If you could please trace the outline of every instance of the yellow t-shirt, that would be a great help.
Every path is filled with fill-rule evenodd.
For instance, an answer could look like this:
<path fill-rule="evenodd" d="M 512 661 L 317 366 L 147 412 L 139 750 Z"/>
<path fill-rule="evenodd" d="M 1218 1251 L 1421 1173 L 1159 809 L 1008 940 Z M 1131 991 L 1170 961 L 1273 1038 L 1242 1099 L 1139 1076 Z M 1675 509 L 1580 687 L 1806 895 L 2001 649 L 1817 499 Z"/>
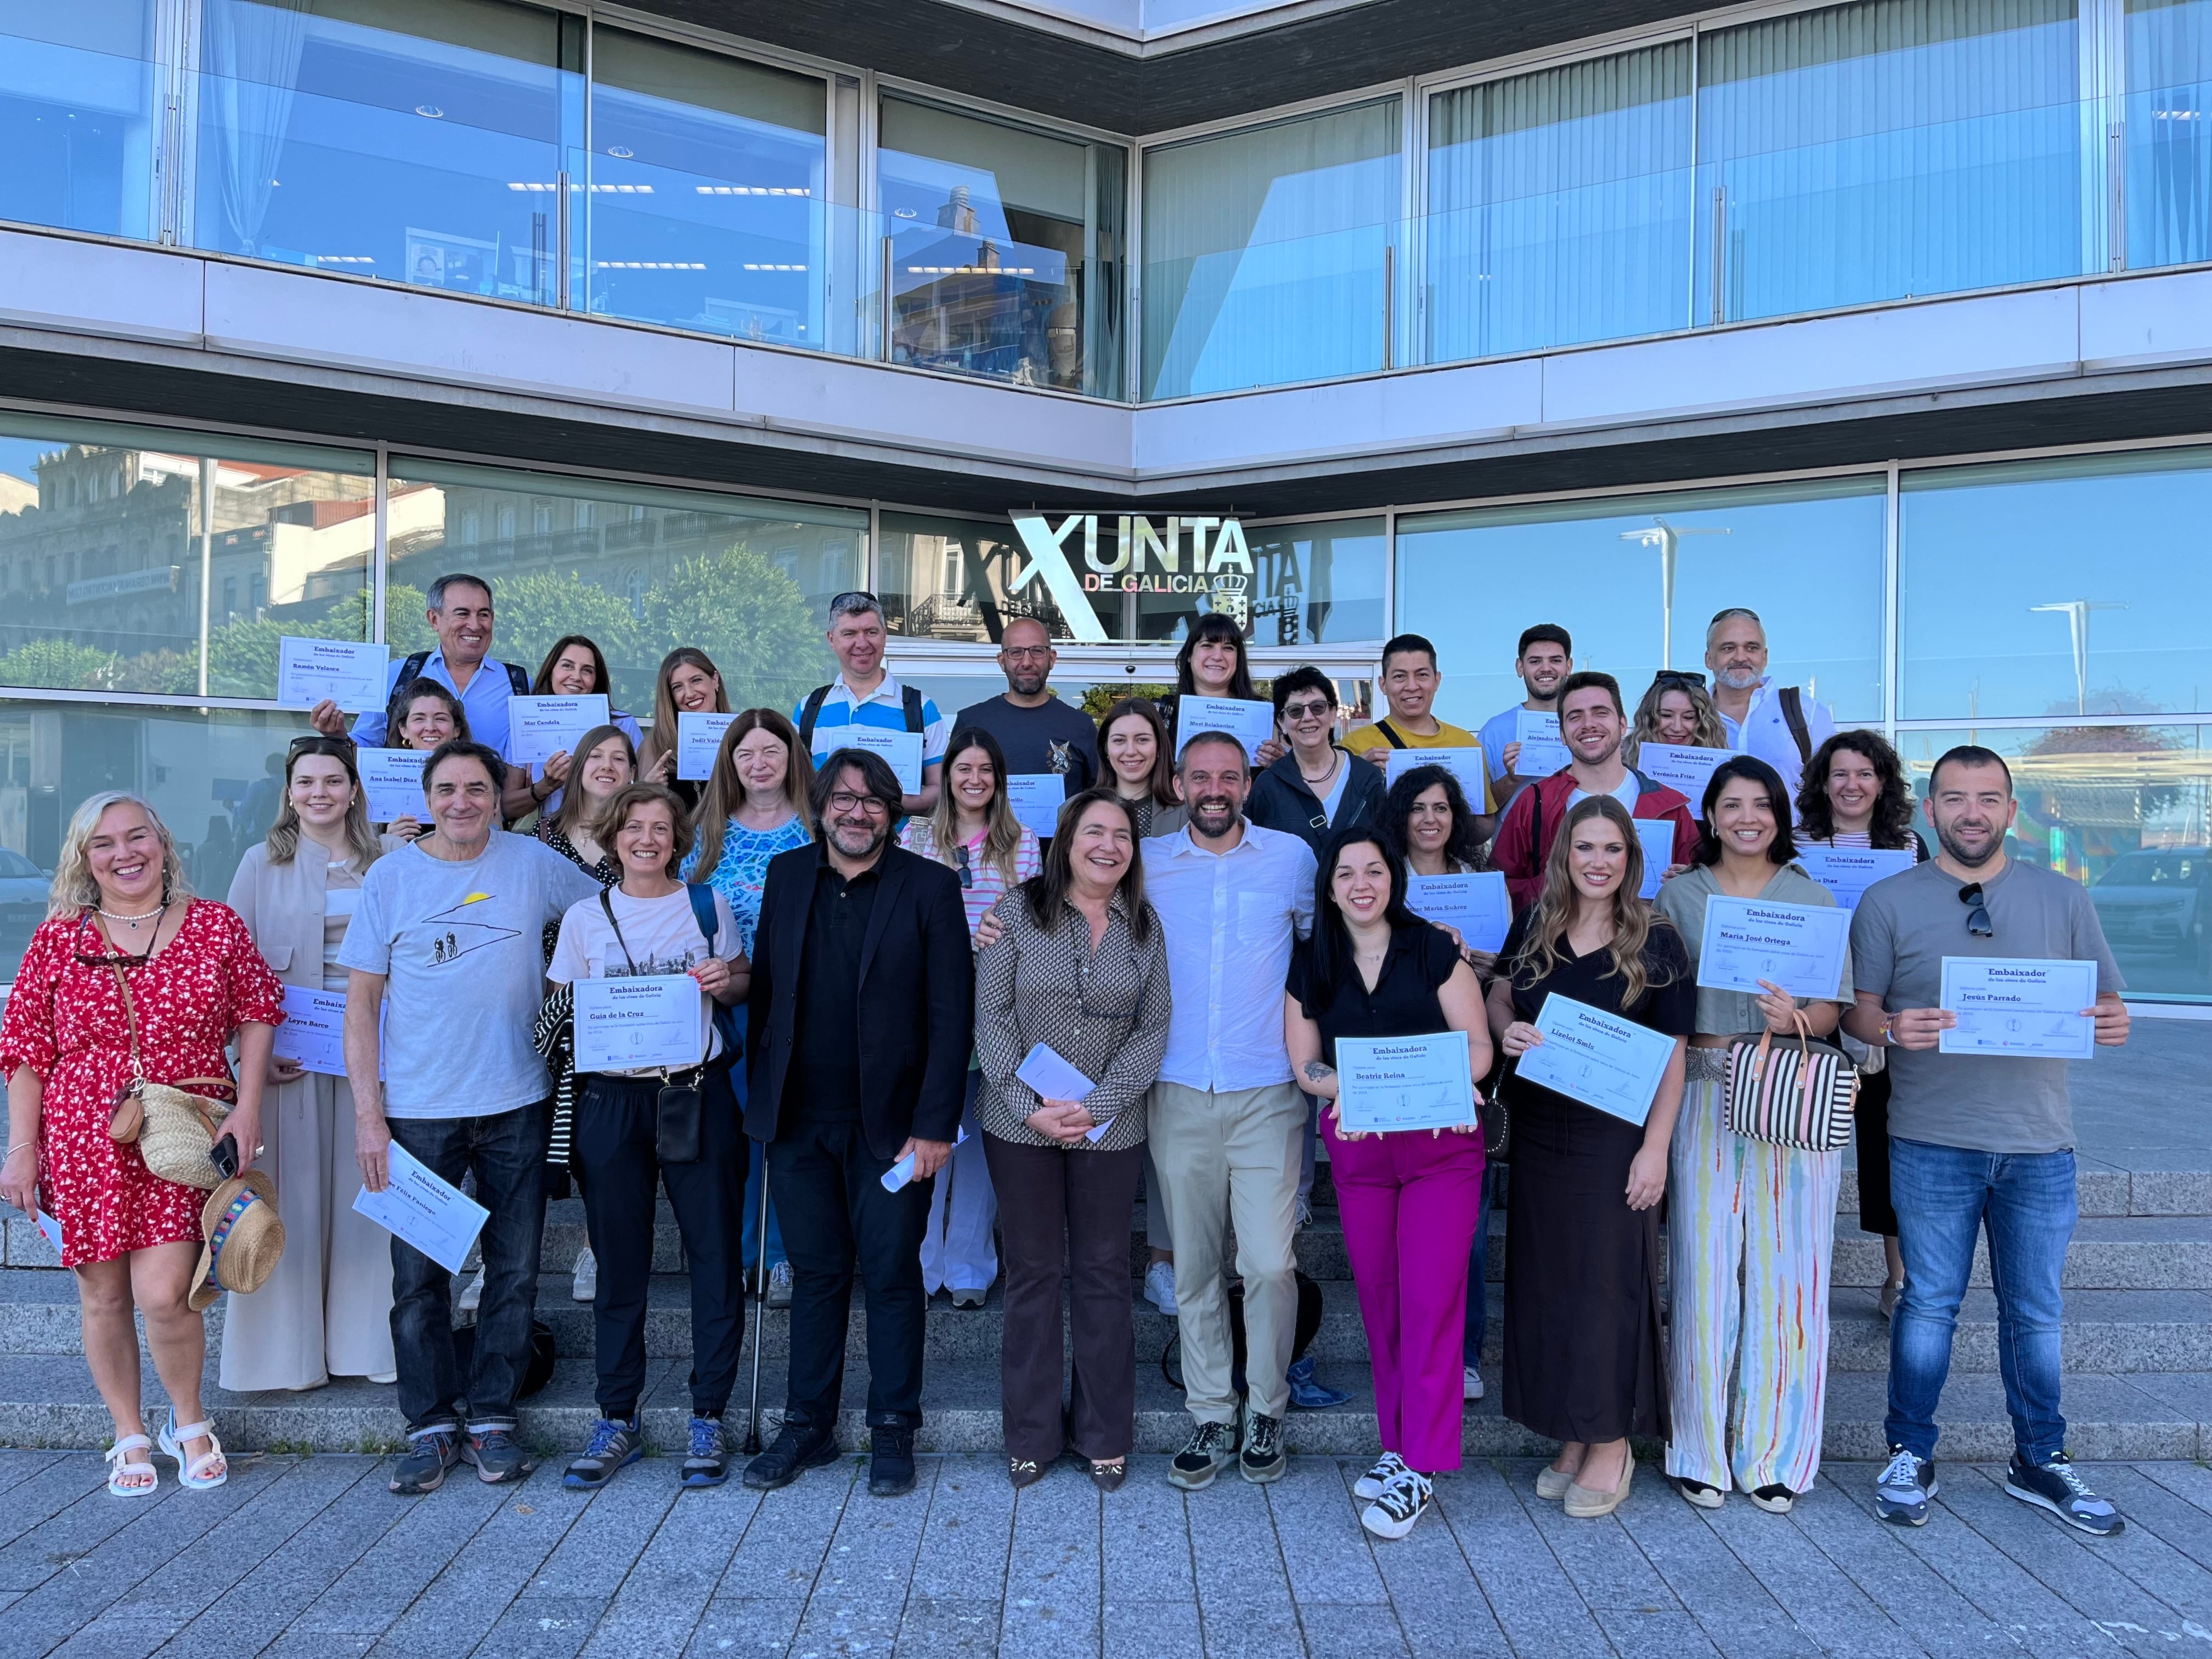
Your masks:
<path fill-rule="evenodd" d="M 1463 748 L 1481 749 L 1478 737 L 1465 729 L 1438 720 L 1436 734 L 1425 736 L 1405 730 L 1392 722 L 1392 729 L 1403 741 L 1403 746 L 1408 749 Z M 1365 756 L 1376 750 L 1394 747 L 1376 723 L 1353 729 L 1343 740 L 1344 746 L 1356 755 Z M 1495 792 L 1485 767 L 1482 799 L 1474 810 L 1486 816 L 1497 811 Z"/>

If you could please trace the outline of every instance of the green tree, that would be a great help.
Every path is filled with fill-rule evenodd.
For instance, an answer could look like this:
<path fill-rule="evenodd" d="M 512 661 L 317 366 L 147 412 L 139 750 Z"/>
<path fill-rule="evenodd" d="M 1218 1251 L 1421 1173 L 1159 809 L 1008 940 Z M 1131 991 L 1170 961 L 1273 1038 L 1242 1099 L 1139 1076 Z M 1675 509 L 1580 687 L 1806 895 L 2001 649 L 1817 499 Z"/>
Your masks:
<path fill-rule="evenodd" d="M 29 641 L 0 658 L 0 684 L 69 690 L 109 690 L 117 659 L 114 654 L 64 638 L 56 637 Z"/>
<path fill-rule="evenodd" d="M 632 710 L 650 707 L 653 671 L 659 660 L 628 600 L 600 586 L 565 573 L 541 572 L 501 580 L 495 598 L 495 653 L 500 659 L 517 664 L 533 675 L 555 641 L 569 634 L 582 634 L 592 639 L 609 661 L 613 706 Z"/>
<path fill-rule="evenodd" d="M 765 706 L 782 710 L 830 677 L 831 662 L 821 629 L 794 579 L 740 542 L 720 554 L 684 562 L 669 570 L 643 598 L 645 637 L 667 647 L 690 644 L 706 652 L 720 670 L 732 708 Z"/>

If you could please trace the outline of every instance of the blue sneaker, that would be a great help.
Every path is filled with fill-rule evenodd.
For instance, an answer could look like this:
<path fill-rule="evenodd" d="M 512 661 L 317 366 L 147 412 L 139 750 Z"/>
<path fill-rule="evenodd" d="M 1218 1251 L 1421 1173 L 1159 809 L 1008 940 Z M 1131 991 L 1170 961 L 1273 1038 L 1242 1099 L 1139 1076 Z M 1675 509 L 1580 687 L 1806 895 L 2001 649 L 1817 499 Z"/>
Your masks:
<path fill-rule="evenodd" d="M 687 1455 L 683 1468 L 682 1486 L 688 1489 L 702 1489 L 723 1485 L 729 1476 L 729 1450 L 720 1419 L 694 1416 L 690 1419 Z"/>
<path fill-rule="evenodd" d="M 1902 1446 L 1892 1446 L 1892 1458 L 1875 1481 L 1875 1513 L 1880 1519 L 1898 1525 L 1923 1526 L 1928 1518 L 1930 1502 L 1939 1491 L 1933 1460 L 1919 1460 Z"/>
<path fill-rule="evenodd" d="M 1289 1367 L 1286 1373 L 1290 1405 L 1303 1409 L 1326 1409 L 1346 1403 L 1352 1397 L 1348 1392 L 1335 1389 L 1317 1382 L 1316 1359 L 1310 1356 L 1295 1360 Z"/>
<path fill-rule="evenodd" d="M 635 1418 L 626 1423 L 602 1418 L 596 1423 L 586 1450 L 569 1464 L 563 1478 L 563 1486 L 573 1490 L 595 1490 L 605 1486 L 620 1468 L 637 1461 L 643 1455 L 643 1443 L 639 1422 Z"/>
<path fill-rule="evenodd" d="M 2006 1489 L 2010 1496 L 2050 1510 L 2075 1528 L 2099 1536 L 2114 1535 L 2124 1530 L 2124 1522 L 2111 1502 L 2095 1494 L 2076 1473 L 2063 1450 L 2042 1465 L 2029 1465 L 2016 1450 L 2008 1468 Z"/>

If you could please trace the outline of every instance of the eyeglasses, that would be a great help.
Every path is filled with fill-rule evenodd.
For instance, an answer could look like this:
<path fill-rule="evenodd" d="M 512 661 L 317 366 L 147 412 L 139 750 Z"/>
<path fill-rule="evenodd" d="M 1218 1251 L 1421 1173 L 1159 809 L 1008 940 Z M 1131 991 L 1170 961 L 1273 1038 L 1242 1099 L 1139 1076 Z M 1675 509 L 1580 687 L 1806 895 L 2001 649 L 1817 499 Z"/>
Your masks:
<path fill-rule="evenodd" d="M 1051 646 L 1034 647 L 1018 647 L 1002 646 L 999 653 L 1001 658 L 1011 661 L 1048 659 L 1054 653 Z"/>
<path fill-rule="evenodd" d="M 1983 884 L 1977 882 L 1964 886 L 1959 890 L 1958 898 L 1961 903 L 1971 907 L 1966 923 L 1970 936 L 1979 938 L 1992 938 L 1994 934 L 1993 922 L 1984 900 Z"/>
<path fill-rule="evenodd" d="M 830 795 L 828 804 L 833 813 L 848 814 L 857 812 L 870 816 L 888 816 L 890 809 L 886 803 L 873 795 L 837 790 Z"/>
<path fill-rule="evenodd" d="M 1286 704 L 1282 710 L 1283 719 L 1294 721 L 1311 718 L 1328 717 L 1332 712 L 1331 707 L 1324 699 L 1316 699 L 1309 702 Z"/>
<path fill-rule="evenodd" d="M 1654 684 L 1672 688 L 1704 688 L 1705 682 L 1705 675 L 1700 672 L 1673 670 L 1662 670 L 1655 675 Z"/>

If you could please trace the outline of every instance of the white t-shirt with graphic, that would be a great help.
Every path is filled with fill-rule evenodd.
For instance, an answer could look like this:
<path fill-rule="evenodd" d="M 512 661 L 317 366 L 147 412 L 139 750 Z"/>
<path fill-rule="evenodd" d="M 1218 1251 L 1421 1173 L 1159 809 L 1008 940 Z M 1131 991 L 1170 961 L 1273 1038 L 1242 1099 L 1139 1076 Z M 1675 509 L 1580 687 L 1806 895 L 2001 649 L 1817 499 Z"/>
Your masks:
<path fill-rule="evenodd" d="M 633 897 L 616 887 L 604 895 L 621 930 L 619 939 L 597 894 L 572 906 L 563 916 L 547 979 L 556 984 L 571 984 L 579 980 L 637 975 L 664 976 L 687 973 L 713 955 L 728 960 L 742 953 L 738 927 L 727 899 L 714 891 L 715 939 L 711 944 L 702 935 L 690 896 L 681 886 L 674 893 L 650 900 Z M 713 1029 L 711 1000 L 702 989 L 699 999 L 702 1055 L 711 1060 L 720 1052 L 720 1036 Z"/>

